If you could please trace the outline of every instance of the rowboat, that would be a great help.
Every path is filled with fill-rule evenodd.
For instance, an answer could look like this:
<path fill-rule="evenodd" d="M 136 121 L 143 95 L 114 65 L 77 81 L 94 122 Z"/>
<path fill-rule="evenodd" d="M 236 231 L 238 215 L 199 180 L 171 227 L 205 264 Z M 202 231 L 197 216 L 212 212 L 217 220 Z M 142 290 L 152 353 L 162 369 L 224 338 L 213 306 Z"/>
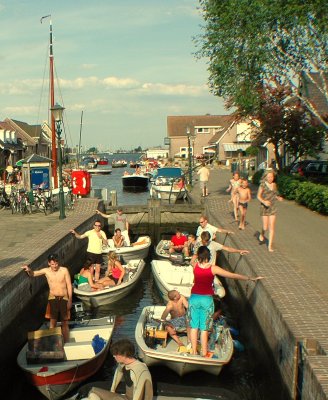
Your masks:
<path fill-rule="evenodd" d="M 213 347 L 212 357 L 209 358 L 196 355 L 191 355 L 187 352 L 183 353 L 178 353 L 176 342 L 168 338 L 166 331 L 160 329 L 162 324 L 158 322 L 166 306 L 146 306 L 142 311 L 137 323 L 135 331 L 135 338 L 138 350 L 138 356 L 147 366 L 164 365 L 176 372 L 180 376 L 200 370 L 217 376 L 221 371 L 222 367 L 230 361 L 233 353 L 233 344 L 229 329 L 222 326 L 219 334 L 212 343 Z M 187 334 L 179 337 L 186 347 L 187 345 Z"/>
<path fill-rule="evenodd" d="M 112 303 L 122 298 L 132 291 L 135 285 L 139 280 L 144 269 L 145 263 L 143 259 L 139 259 L 135 260 L 130 260 L 127 265 L 123 265 L 126 272 L 123 279 L 122 284 L 106 288 L 102 290 L 90 291 L 88 284 L 83 284 L 78 286 L 73 289 L 75 295 L 85 304 L 90 307 L 96 307 Z"/>
<path fill-rule="evenodd" d="M 174 265 L 171 261 L 162 259 L 163 260 L 152 260 L 151 265 L 154 281 L 162 297 L 165 301 L 169 301 L 167 293 L 171 290 L 178 290 L 180 294 L 184 295 L 188 299 L 190 296 L 194 278 L 193 271 L 193 267 L 190 265 Z M 214 277 L 214 293 L 222 299 L 225 295 L 225 290 L 221 282 L 217 276 Z"/>
<path fill-rule="evenodd" d="M 108 239 L 108 245 L 103 247 L 102 252 L 103 254 L 107 254 L 110 252 L 115 251 L 120 258 L 122 263 L 127 264 L 130 260 L 143 259 L 147 258 L 151 244 L 151 238 L 148 236 L 140 236 L 137 241 L 133 243 L 129 246 L 124 246 L 120 248 L 116 248 L 112 239 Z"/>
<path fill-rule="evenodd" d="M 70 341 L 64 344 L 62 339 L 60 327 L 48 329 L 44 325 L 37 331 L 29 332 L 28 337 L 28 341 L 23 347 L 19 353 L 17 358 L 17 362 L 19 366 L 24 372 L 31 384 L 35 386 L 44 396 L 50 400 L 56 400 L 62 398 L 69 392 L 93 375 L 100 369 L 106 359 L 115 322 L 115 317 L 110 316 L 97 319 L 84 319 L 70 324 Z M 51 347 L 48 346 L 53 343 Z"/>

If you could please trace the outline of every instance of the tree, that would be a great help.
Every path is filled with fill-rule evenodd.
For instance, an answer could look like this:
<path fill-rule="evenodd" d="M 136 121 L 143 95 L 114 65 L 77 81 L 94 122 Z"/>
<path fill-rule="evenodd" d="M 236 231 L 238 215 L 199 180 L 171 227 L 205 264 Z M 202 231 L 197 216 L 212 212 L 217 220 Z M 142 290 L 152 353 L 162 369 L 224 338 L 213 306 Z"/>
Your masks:
<path fill-rule="evenodd" d="M 91 153 L 96 154 L 98 153 L 98 149 L 96 147 L 92 147 L 88 149 L 87 152 L 87 153 Z"/>
<path fill-rule="evenodd" d="M 297 97 L 302 103 L 320 122 L 327 130 L 328 122 L 319 110 L 318 106 L 300 92 L 299 88 L 301 79 L 305 79 L 313 84 L 320 94 L 328 109 L 328 27 L 327 0 L 274 0 L 199 0 L 205 23 L 205 29 L 204 34 L 195 39 L 200 48 L 197 53 L 198 57 L 205 57 L 209 59 L 209 83 L 211 91 L 216 95 L 221 96 L 227 101 L 228 107 L 236 107 L 246 116 L 251 115 L 254 109 L 258 109 L 261 100 L 258 96 L 258 89 L 269 82 L 273 77 L 279 77 L 283 84 L 288 85 L 291 89 L 291 95 Z"/>
<path fill-rule="evenodd" d="M 324 128 L 318 124 L 308 111 L 299 101 L 295 102 L 290 100 L 291 88 L 282 84 L 276 80 L 258 90 L 258 96 L 260 103 L 255 115 L 255 119 L 254 124 L 256 128 L 256 135 L 254 139 L 254 144 L 260 145 L 266 142 L 273 144 L 275 152 L 275 159 L 280 171 L 282 168 L 282 159 L 285 152 L 288 152 L 296 159 L 305 155 L 313 155 L 322 149 L 322 142 L 324 135 Z"/>

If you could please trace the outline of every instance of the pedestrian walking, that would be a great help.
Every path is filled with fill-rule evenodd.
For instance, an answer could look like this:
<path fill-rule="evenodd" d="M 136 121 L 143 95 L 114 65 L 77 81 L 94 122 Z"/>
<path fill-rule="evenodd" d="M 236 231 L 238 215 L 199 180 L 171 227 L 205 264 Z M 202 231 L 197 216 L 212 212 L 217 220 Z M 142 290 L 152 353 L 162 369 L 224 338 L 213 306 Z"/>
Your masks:
<path fill-rule="evenodd" d="M 93 229 L 89 230 L 82 234 L 78 234 L 73 228 L 70 232 L 75 235 L 76 239 L 81 239 L 88 238 L 87 256 L 86 258 L 92 262 L 95 266 L 95 282 L 99 281 L 100 275 L 100 270 L 103 259 L 102 258 L 102 249 L 103 245 L 107 245 L 108 243 L 107 238 L 105 232 L 101 229 L 102 225 L 100 221 L 96 220 L 93 225 Z"/>
<path fill-rule="evenodd" d="M 209 169 L 206 166 L 205 162 L 202 162 L 202 166 L 201 167 L 197 172 L 198 176 L 199 174 L 200 183 L 200 187 L 202 195 L 202 197 L 204 197 L 208 196 L 208 184 L 210 173 Z"/>
<path fill-rule="evenodd" d="M 240 222 L 239 227 L 240 231 L 245 229 L 246 220 L 246 216 L 248 205 L 248 204 L 251 200 L 251 191 L 249 187 L 248 186 L 248 180 L 245 178 L 241 178 L 241 186 L 237 188 L 238 198 L 238 205 L 240 216 Z"/>
<path fill-rule="evenodd" d="M 276 208 L 277 201 L 281 201 L 284 199 L 278 194 L 277 187 L 275 180 L 275 174 L 273 170 L 268 170 L 263 176 L 258 190 L 257 199 L 261 202 L 260 214 L 262 218 L 262 229 L 259 238 L 260 244 L 265 243 L 265 234 L 267 230 L 269 230 L 268 251 L 272 252 L 274 251 L 272 246 L 275 232 L 276 215 L 277 211 L 277 206 Z"/>
<path fill-rule="evenodd" d="M 231 193 L 231 197 L 230 202 L 232 202 L 233 206 L 233 210 L 234 216 L 235 221 L 238 222 L 238 193 L 237 189 L 240 187 L 241 183 L 239 172 L 235 171 L 233 174 L 233 178 L 229 180 L 229 185 L 226 191 Z"/>

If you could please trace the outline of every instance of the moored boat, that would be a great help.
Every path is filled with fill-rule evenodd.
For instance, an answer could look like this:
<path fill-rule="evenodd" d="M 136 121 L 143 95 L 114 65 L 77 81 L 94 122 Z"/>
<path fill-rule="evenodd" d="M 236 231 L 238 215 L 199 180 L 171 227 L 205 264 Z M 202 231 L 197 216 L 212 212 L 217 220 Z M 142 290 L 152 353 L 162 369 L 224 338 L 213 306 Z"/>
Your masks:
<path fill-rule="evenodd" d="M 127 190 L 136 191 L 146 191 L 148 188 L 149 176 L 142 174 L 138 174 L 132 173 L 134 174 L 123 174 L 122 179 L 123 189 Z"/>
<path fill-rule="evenodd" d="M 154 281 L 162 297 L 165 301 L 169 301 L 167 293 L 171 290 L 175 289 L 187 298 L 189 298 L 191 293 L 191 289 L 193 285 L 194 278 L 193 271 L 193 267 L 190 265 L 174 265 L 171 261 L 162 259 L 163 260 L 152 260 L 151 263 L 152 272 L 154 277 Z M 221 282 L 217 276 L 214 277 L 214 293 L 222 299 L 225 295 L 225 290 Z"/>
<path fill-rule="evenodd" d="M 93 291 L 87 290 L 90 286 L 87 284 L 79 285 L 78 287 L 74 287 L 74 294 L 85 304 L 92 307 L 96 307 L 112 303 L 122 298 L 132 290 L 140 278 L 145 266 L 145 261 L 142 259 L 138 259 L 134 260 L 130 260 L 127 265 L 123 265 L 125 270 L 125 274 L 123 280 L 121 284 L 109 287 L 102 290 Z"/>
<path fill-rule="evenodd" d="M 90 169 L 86 170 L 91 174 L 96 175 L 108 175 L 112 173 L 112 170 L 108 168 L 101 168 L 98 167 Z"/>
<path fill-rule="evenodd" d="M 137 345 L 139 358 L 149 366 L 164 365 L 176 372 L 180 376 L 200 370 L 217 376 L 221 371 L 222 367 L 230 361 L 233 353 L 233 343 L 229 329 L 222 326 L 218 337 L 213 344 L 212 358 L 191 355 L 187 352 L 182 354 L 177 351 L 177 344 L 173 339 L 169 339 L 165 330 L 160 329 L 162 324 L 159 321 L 166 306 L 147 306 L 142 311 L 136 326 L 135 333 L 135 338 Z M 187 346 L 187 334 L 178 338 Z"/>
<path fill-rule="evenodd" d="M 98 165 L 108 165 L 109 163 L 109 162 L 108 158 L 104 157 L 101 157 L 98 162 Z"/>
<path fill-rule="evenodd" d="M 110 252 L 115 251 L 118 256 L 120 257 L 122 262 L 126 264 L 131 260 L 139 259 L 143 259 L 147 258 L 151 244 L 151 238 L 148 236 L 140 236 L 137 241 L 131 244 L 131 246 L 124 246 L 120 248 L 116 248 L 112 239 L 108 239 L 108 245 L 103 247 L 102 251 L 104 255 L 105 254 Z"/>
<path fill-rule="evenodd" d="M 170 202 L 174 202 L 177 200 L 186 198 L 186 188 L 184 182 L 184 177 L 182 169 L 178 167 L 164 167 L 158 169 L 157 172 L 156 177 L 154 177 L 150 190 L 151 197 L 165 200 L 169 200 Z"/>
<path fill-rule="evenodd" d="M 42 394 L 50 400 L 56 400 L 62 398 L 69 392 L 93 375 L 100 369 L 106 358 L 108 352 L 115 321 L 115 317 L 110 316 L 97 319 L 87 319 L 71 323 L 70 328 L 70 340 L 64 345 L 60 333 L 60 327 L 49 329 L 43 327 L 37 331 L 29 333 L 29 340 L 18 354 L 17 361 L 18 365 L 24 372 L 31 384 L 35 386 Z M 41 338 L 45 338 L 44 343 L 49 344 L 51 339 L 56 342 L 56 351 L 46 351 L 40 352 Z M 38 341 L 37 348 L 32 349 L 33 341 Z"/>
<path fill-rule="evenodd" d="M 112 168 L 119 168 L 126 167 L 127 165 L 127 161 L 125 160 L 113 160 L 112 163 Z"/>

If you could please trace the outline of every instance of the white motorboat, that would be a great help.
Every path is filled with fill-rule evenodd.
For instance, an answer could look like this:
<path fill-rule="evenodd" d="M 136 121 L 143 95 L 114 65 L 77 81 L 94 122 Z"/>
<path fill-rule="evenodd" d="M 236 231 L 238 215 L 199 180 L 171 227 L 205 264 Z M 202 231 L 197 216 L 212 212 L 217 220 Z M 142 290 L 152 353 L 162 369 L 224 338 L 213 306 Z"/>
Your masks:
<path fill-rule="evenodd" d="M 49 329 L 44 326 L 39 330 L 28 334 L 29 340 L 18 354 L 17 361 L 18 365 L 24 372 L 31 384 L 35 386 L 44 396 L 50 400 L 56 400 L 65 396 L 69 392 L 93 375 L 100 369 L 106 359 L 115 322 L 115 317 L 105 317 L 97 319 L 87 319 L 79 321 L 75 321 L 70 324 L 70 341 L 64 344 L 60 327 Z"/>
<path fill-rule="evenodd" d="M 162 324 L 158 322 L 166 306 L 148 306 L 143 309 L 136 326 L 135 333 L 135 338 L 137 345 L 139 358 L 149 366 L 161 365 L 162 364 L 175 371 L 178 375 L 182 376 L 188 373 L 201 370 L 214 375 L 219 375 L 223 366 L 229 362 L 233 353 L 233 342 L 230 333 L 229 328 L 222 327 L 217 338 L 213 344 L 213 352 L 211 352 L 211 357 L 203 357 L 196 355 L 191 355 L 187 352 L 183 353 L 178 353 L 176 342 L 169 338 L 166 331 L 160 329 Z M 180 340 L 187 346 L 187 334 L 180 336 Z"/>
<path fill-rule="evenodd" d="M 115 251 L 120 258 L 122 263 L 127 264 L 131 260 L 139 259 L 143 259 L 147 258 L 151 244 L 151 238 L 148 236 L 140 236 L 137 241 L 133 243 L 129 246 L 124 246 L 120 248 L 116 248 L 112 239 L 108 239 L 108 245 L 103 247 L 102 251 L 104 255 L 105 254 L 110 252 Z"/>
<path fill-rule="evenodd" d="M 92 307 L 96 307 L 112 303 L 122 298 L 132 291 L 135 285 L 139 280 L 144 269 L 145 265 L 145 261 L 142 259 L 138 259 L 134 260 L 130 260 L 127 265 L 123 265 L 126 272 L 123 279 L 122 284 L 109 287 L 102 290 L 90 291 L 90 288 L 88 284 L 84 284 L 74 287 L 74 294 L 85 304 Z"/>
<path fill-rule="evenodd" d="M 190 265 L 174 265 L 171 261 L 162 259 L 163 260 L 152 260 L 151 263 L 152 272 L 154 277 L 154 281 L 162 297 L 166 301 L 168 301 L 167 293 L 171 290 L 177 290 L 188 299 L 190 296 L 194 278 L 193 271 L 193 267 Z M 214 277 L 214 293 L 222 299 L 225 295 L 225 290 L 221 282 L 217 276 Z"/>
<path fill-rule="evenodd" d="M 164 167 L 158 169 L 156 176 L 152 180 L 152 184 L 150 190 L 150 195 L 151 197 L 165 200 L 169 200 L 169 202 L 174 202 L 177 200 L 186 198 L 186 189 L 183 180 L 184 177 L 182 169 L 178 167 Z"/>

